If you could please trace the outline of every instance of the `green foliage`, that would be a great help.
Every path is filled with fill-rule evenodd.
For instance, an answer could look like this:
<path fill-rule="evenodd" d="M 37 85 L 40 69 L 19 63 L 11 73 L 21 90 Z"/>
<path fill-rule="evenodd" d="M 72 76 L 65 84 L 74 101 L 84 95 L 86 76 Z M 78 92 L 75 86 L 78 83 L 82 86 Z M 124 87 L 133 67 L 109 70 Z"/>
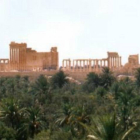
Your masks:
<path fill-rule="evenodd" d="M 47 80 L 44 75 L 40 75 L 37 80 L 36 80 L 34 85 L 34 89 L 37 93 L 38 94 L 42 95 L 40 94 L 46 94 L 47 93 L 49 88 L 49 84 Z"/>
<path fill-rule="evenodd" d="M 42 129 L 43 131 L 43 129 L 45 125 L 41 118 L 40 110 L 39 108 L 35 108 L 31 107 L 31 108 L 26 109 L 25 115 L 26 115 L 24 122 L 22 123 L 20 128 L 19 133 L 21 132 L 25 132 L 32 138 L 34 138 L 35 134 L 38 134 Z"/>
<path fill-rule="evenodd" d="M 17 140 L 15 139 L 16 137 L 16 131 L 12 128 L 6 126 L 2 123 L 0 123 L 0 140 L 4 139 L 2 140 L 6 139 L 4 140 Z"/>
<path fill-rule="evenodd" d="M 74 139 L 71 133 L 70 132 L 60 131 L 59 132 L 55 131 L 53 135 L 51 136 L 51 140 L 74 140 Z"/>
<path fill-rule="evenodd" d="M 102 86 L 106 89 L 108 89 L 113 83 L 115 80 L 115 76 L 114 78 L 113 74 L 108 67 L 104 67 L 102 70 L 102 74 L 100 75 L 101 81 L 101 86 Z"/>
<path fill-rule="evenodd" d="M 87 79 L 85 80 L 87 80 L 84 85 L 83 88 L 84 91 L 88 91 L 89 93 L 94 91 L 100 84 L 100 79 L 98 75 L 99 74 L 93 73 L 95 72 L 91 72 L 87 75 Z"/>
<path fill-rule="evenodd" d="M 140 68 L 138 68 L 135 73 L 136 83 L 137 87 L 140 87 Z"/>
<path fill-rule="evenodd" d="M 15 140 L 76 140 L 85 140 L 90 135 L 98 137 L 98 140 L 121 140 L 123 137 L 123 140 L 139 140 L 140 134 L 140 91 L 138 87 L 138 83 L 139 75 L 137 70 L 136 81 L 133 81 L 128 78 L 119 81 L 114 77 L 112 72 L 108 68 L 104 68 L 101 74 L 92 73 L 92 72 L 87 75 L 86 82 L 79 85 L 69 82 L 66 78 L 64 72 L 60 71 L 50 79 L 47 79 L 44 75 L 40 75 L 35 81 L 30 81 L 28 76 L 20 77 L 22 76 L 0 78 L 0 139 Z M 92 121 L 91 116 L 94 116 Z"/>
<path fill-rule="evenodd" d="M 51 79 L 51 84 L 52 88 L 55 88 L 53 89 L 58 88 L 62 88 L 67 82 L 68 84 L 68 79 L 66 79 L 66 76 L 63 71 L 60 71 L 54 75 Z"/>
<path fill-rule="evenodd" d="M 136 125 L 132 126 L 128 131 L 121 131 L 121 128 L 119 122 L 117 124 L 116 120 L 116 116 L 114 115 L 106 115 L 104 116 L 103 116 L 93 120 L 93 123 L 89 130 L 91 134 L 92 135 L 88 135 L 88 138 L 95 140 L 125 140 L 130 133 L 136 128 Z"/>
<path fill-rule="evenodd" d="M 95 92 L 96 95 L 101 97 L 105 96 L 107 92 L 105 88 L 101 87 L 98 87 Z"/>
<path fill-rule="evenodd" d="M 50 132 L 48 131 L 42 131 L 34 137 L 34 140 L 50 140 Z"/>
<path fill-rule="evenodd" d="M 13 99 L 7 98 L 8 99 L 3 99 L 1 103 L 1 112 L 0 119 L 4 121 L 7 125 L 8 126 L 14 128 L 12 129 L 17 129 L 18 127 L 18 126 L 22 120 L 24 108 L 21 108 L 19 103 L 20 102 Z"/>

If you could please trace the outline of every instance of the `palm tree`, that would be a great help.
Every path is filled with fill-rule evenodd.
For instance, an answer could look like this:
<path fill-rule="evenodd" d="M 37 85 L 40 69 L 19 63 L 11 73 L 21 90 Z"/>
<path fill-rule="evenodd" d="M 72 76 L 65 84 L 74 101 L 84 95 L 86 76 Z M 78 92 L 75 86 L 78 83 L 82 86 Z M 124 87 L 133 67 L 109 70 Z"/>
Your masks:
<path fill-rule="evenodd" d="M 129 128 L 132 124 L 134 120 L 137 120 L 137 115 L 136 111 L 137 109 L 136 105 L 137 103 L 137 97 L 133 97 L 133 96 L 131 93 L 130 95 L 131 89 L 129 89 L 125 92 L 121 92 L 119 96 L 117 101 L 116 102 L 116 109 L 118 116 L 119 119 L 121 120 L 123 129 L 126 130 L 130 129 Z"/>
<path fill-rule="evenodd" d="M 32 138 L 34 138 L 35 134 L 38 134 L 44 127 L 45 129 L 45 124 L 42 120 L 41 117 L 40 110 L 39 108 L 35 108 L 31 107 L 31 108 L 26 109 L 26 118 L 22 125 L 21 126 L 20 130 L 19 128 L 19 133 L 27 132 L 28 135 Z"/>
<path fill-rule="evenodd" d="M 90 139 L 97 140 L 125 140 L 130 133 L 136 128 L 137 124 L 138 123 L 133 123 L 133 125 L 130 129 L 126 131 L 122 131 L 122 130 L 119 123 L 116 122 L 116 116 L 114 115 L 108 115 L 100 117 L 98 119 L 94 119 L 93 124 L 90 128 L 91 129 L 88 129 L 91 135 L 86 136 Z"/>
<path fill-rule="evenodd" d="M 102 72 L 102 74 L 100 76 L 100 82 L 101 86 L 102 86 L 107 89 L 112 85 L 115 80 L 115 76 L 114 78 L 113 74 L 108 67 L 103 67 Z"/>
<path fill-rule="evenodd" d="M 73 135 L 74 136 L 78 138 L 82 138 L 85 134 L 86 133 L 85 129 L 82 124 L 90 124 L 90 116 L 87 114 L 86 109 L 84 105 L 76 107 L 75 107 L 72 112 L 70 117 L 69 120 L 70 123 L 69 123 L 71 127 L 71 131 Z"/>
<path fill-rule="evenodd" d="M 1 103 L 1 110 L 0 119 L 4 121 L 7 125 L 7 126 L 11 127 L 15 129 L 18 129 L 19 125 L 23 118 L 24 112 L 25 109 L 20 107 L 19 105 L 19 101 L 18 100 L 6 98 L 7 99 L 3 99 Z"/>
<path fill-rule="evenodd" d="M 58 126 L 62 127 L 69 124 L 69 119 L 71 115 L 72 110 L 72 106 L 69 104 L 64 104 L 62 110 L 62 116 L 58 119 L 57 120 L 55 123 L 59 125 Z"/>
<path fill-rule="evenodd" d="M 66 76 L 64 72 L 62 71 L 60 71 L 54 75 L 53 76 L 51 79 L 51 84 L 52 88 L 62 88 L 64 84 L 68 83 L 69 82 L 67 78 L 66 80 Z"/>
<path fill-rule="evenodd" d="M 60 128 L 61 126 L 62 130 L 63 128 L 69 131 L 70 129 L 70 131 L 74 137 L 82 138 L 83 137 L 85 133 L 85 129 L 82 124 L 89 124 L 90 122 L 90 118 L 88 114 L 87 115 L 86 110 L 84 106 L 73 107 L 69 104 L 65 104 L 63 107 L 63 115 L 64 113 L 63 117 L 59 118 L 56 122 L 56 124 L 58 124 Z"/>
<path fill-rule="evenodd" d="M 44 75 L 40 75 L 39 77 L 35 82 L 34 88 L 37 93 L 41 95 L 42 94 L 46 94 L 48 92 L 49 86 L 48 82 L 45 76 Z"/>
<path fill-rule="evenodd" d="M 100 80 L 98 74 L 94 73 L 95 72 L 90 72 L 87 76 L 87 82 L 90 83 L 94 84 L 95 87 L 98 87 L 100 83 Z"/>
<path fill-rule="evenodd" d="M 83 88 L 84 91 L 93 92 L 100 84 L 100 79 L 98 75 L 99 74 L 93 73 L 95 72 L 90 72 L 87 76 L 86 82 L 84 83 Z"/>

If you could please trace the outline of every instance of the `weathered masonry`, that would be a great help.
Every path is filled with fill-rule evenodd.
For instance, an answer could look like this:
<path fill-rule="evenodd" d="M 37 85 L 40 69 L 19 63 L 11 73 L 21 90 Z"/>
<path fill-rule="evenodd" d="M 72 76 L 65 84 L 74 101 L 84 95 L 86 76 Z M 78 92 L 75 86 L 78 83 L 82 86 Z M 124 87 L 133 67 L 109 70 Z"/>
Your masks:
<path fill-rule="evenodd" d="M 13 42 L 11 42 L 10 45 L 10 59 L 0 59 L 0 71 L 34 71 L 48 70 L 53 69 L 57 70 L 58 68 L 58 56 L 57 47 L 52 47 L 50 51 L 51 52 L 38 52 L 34 50 L 30 49 L 32 48 L 27 48 L 27 44 L 25 43 L 21 43 L 21 44 Z"/>
<path fill-rule="evenodd" d="M 110 69 L 114 69 L 122 67 L 121 58 L 118 54 L 117 52 L 108 52 L 108 58 L 100 59 L 75 59 L 72 61 L 69 59 L 64 59 L 62 62 L 62 68 L 65 70 L 74 71 L 72 72 L 77 71 L 94 71 L 98 72 L 101 71 L 102 67 L 109 67 Z"/>

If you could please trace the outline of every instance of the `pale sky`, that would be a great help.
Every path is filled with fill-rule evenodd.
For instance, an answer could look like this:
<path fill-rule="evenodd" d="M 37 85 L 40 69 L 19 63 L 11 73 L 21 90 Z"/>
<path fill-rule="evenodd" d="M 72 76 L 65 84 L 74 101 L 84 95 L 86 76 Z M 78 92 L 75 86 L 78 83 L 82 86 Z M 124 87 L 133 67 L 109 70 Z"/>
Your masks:
<path fill-rule="evenodd" d="M 12 40 L 19 43 L 26 42 L 28 46 L 39 51 L 50 51 L 51 46 L 57 46 L 58 48 L 60 58 L 59 62 L 61 65 L 62 59 L 69 58 L 73 59 L 84 58 L 107 58 L 107 51 L 118 52 L 122 58 L 123 64 L 127 62 L 128 56 L 130 54 L 140 54 L 140 0 L 0 0 L 0 58 L 9 58 L 9 45 Z"/>

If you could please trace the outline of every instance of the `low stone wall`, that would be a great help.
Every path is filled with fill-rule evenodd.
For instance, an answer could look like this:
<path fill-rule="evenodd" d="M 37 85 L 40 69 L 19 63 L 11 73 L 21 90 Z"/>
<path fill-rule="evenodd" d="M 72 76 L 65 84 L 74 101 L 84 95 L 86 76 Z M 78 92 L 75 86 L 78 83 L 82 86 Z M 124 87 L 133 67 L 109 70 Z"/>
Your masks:
<path fill-rule="evenodd" d="M 35 80 L 38 76 L 42 74 L 46 76 L 51 76 L 58 72 L 59 71 L 45 71 L 35 72 L 31 71 L 33 72 L 0 72 L 0 77 L 13 77 L 19 75 L 22 77 L 24 76 L 28 76 L 30 80 Z"/>
<path fill-rule="evenodd" d="M 32 80 L 36 79 L 38 76 L 42 74 L 46 76 L 47 77 L 48 76 L 52 76 L 58 72 L 59 71 L 54 71 L 56 70 L 52 71 L 47 71 L 33 72 L 0 72 L 0 77 L 13 77 L 19 75 L 22 77 L 25 76 L 29 76 L 29 79 Z M 88 73 L 89 72 L 66 72 L 65 70 L 66 75 L 75 79 L 76 80 L 80 81 L 84 81 Z"/>
<path fill-rule="evenodd" d="M 34 71 L 28 72 L 0 72 L 0 77 L 13 77 L 19 75 L 22 77 L 24 76 L 28 76 L 31 81 L 37 79 L 35 78 L 39 78 L 37 77 L 42 74 L 46 76 L 46 77 L 51 76 L 52 76 L 58 72 L 59 71 L 56 70 L 52 71 L 46 71 L 32 72 Z M 87 76 L 87 74 L 90 72 L 76 72 L 64 71 L 65 73 L 68 77 L 72 77 L 72 78 L 81 82 L 85 81 Z M 114 76 L 118 77 L 119 75 L 123 77 L 126 77 L 129 76 L 127 77 L 132 76 L 135 74 L 125 74 L 118 71 L 116 73 L 114 70 Z"/>

